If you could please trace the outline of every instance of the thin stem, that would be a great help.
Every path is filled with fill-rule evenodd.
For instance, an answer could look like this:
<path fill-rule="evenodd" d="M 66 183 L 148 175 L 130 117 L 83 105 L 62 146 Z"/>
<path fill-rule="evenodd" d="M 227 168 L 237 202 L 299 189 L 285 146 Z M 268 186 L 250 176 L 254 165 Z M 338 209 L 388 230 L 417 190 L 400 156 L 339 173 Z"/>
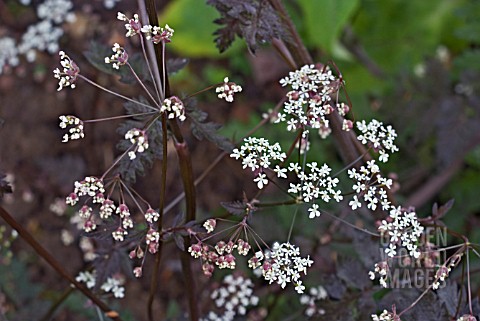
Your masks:
<path fill-rule="evenodd" d="M 470 272 L 469 251 L 467 247 L 466 254 L 466 261 L 467 261 L 466 265 L 467 273 L 466 272 L 467 278 L 467 288 L 468 302 L 470 314 L 473 315 L 472 302 L 471 293 L 471 289 Z"/>
<path fill-rule="evenodd" d="M 287 243 L 291 242 L 290 241 L 291 235 L 292 235 L 293 227 L 297 216 L 298 210 L 298 206 L 295 210 L 292 220 L 289 230 L 288 236 L 287 239 Z"/>
<path fill-rule="evenodd" d="M 123 99 L 134 103 L 156 111 L 158 111 L 158 109 L 149 105 L 140 102 L 125 96 L 117 93 L 102 86 L 98 84 L 84 76 L 80 74 L 79 73 L 78 77 L 89 83 L 94 86 L 104 91 Z"/>
<path fill-rule="evenodd" d="M 374 233 L 366 229 L 362 228 L 360 228 L 349 222 L 330 213 L 324 210 L 322 210 L 321 213 L 326 215 L 347 225 L 352 228 L 357 230 L 368 234 L 372 236 L 379 237 L 380 237 L 380 234 Z"/>
<path fill-rule="evenodd" d="M 61 263 L 54 258 L 43 246 L 39 244 L 31 234 L 20 224 L 2 207 L 0 207 L 0 215 L 12 228 L 16 230 L 22 239 L 26 241 L 34 250 L 42 258 L 63 278 L 73 285 L 77 289 L 94 303 L 105 315 L 113 320 L 120 321 L 122 320 L 118 313 L 107 305 L 96 296 L 87 288 L 82 284 L 75 280 L 75 278 L 69 275 Z"/>
<path fill-rule="evenodd" d="M 159 113 L 156 110 L 155 112 L 141 113 L 125 115 L 114 116 L 110 117 L 96 119 L 82 120 L 84 124 L 85 123 L 91 123 L 105 121 L 112 120 L 129 118 L 141 116 L 145 116 Z"/>
<path fill-rule="evenodd" d="M 164 91 L 161 92 L 153 75 L 152 67 L 151 66 L 145 48 L 144 38 L 140 36 L 141 48 L 142 46 L 142 51 L 149 73 L 150 77 L 155 89 L 155 91 L 160 102 L 161 100 L 162 102 L 163 92 Z M 137 1 L 139 2 L 139 6 L 143 6 L 144 8 L 144 4 L 143 1 Z M 145 10 L 139 10 L 144 13 L 145 13 Z M 141 17 L 143 18 L 147 19 L 147 17 Z"/>
<path fill-rule="evenodd" d="M 41 321 L 47 321 L 51 320 L 54 314 L 60 306 L 70 295 L 74 290 L 74 288 L 70 287 L 55 301 L 55 302 L 44 315 L 40 320 Z"/>
<path fill-rule="evenodd" d="M 137 81 L 141 86 L 147 94 L 149 97 L 155 104 L 159 109 L 160 107 L 160 103 L 157 101 L 155 99 L 145 85 L 141 80 L 134 70 L 132 66 L 127 61 L 127 64 Z"/>

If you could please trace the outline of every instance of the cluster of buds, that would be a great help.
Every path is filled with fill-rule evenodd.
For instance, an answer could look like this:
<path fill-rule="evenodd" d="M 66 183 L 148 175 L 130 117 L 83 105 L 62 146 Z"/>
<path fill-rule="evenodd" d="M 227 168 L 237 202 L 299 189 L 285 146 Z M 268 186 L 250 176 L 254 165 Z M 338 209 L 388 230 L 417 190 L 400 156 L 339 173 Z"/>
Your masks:
<path fill-rule="evenodd" d="M 379 276 L 379 281 L 381 286 L 385 288 L 387 288 L 387 282 L 389 269 L 388 262 L 386 261 L 381 261 L 383 262 L 376 263 L 374 267 L 374 271 L 370 271 L 369 274 L 370 279 L 373 280 L 375 279 L 377 273 Z"/>
<path fill-rule="evenodd" d="M 195 258 L 200 258 L 202 261 L 202 269 L 205 275 L 210 277 L 213 273 L 215 266 L 221 269 L 235 269 L 236 265 L 236 258 L 234 255 L 234 249 L 236 249 L 239 255 L 247 256 L 251 248 L 251 246 L 245 241 L 239 238 L 235 242 L 231 240 L 227 242 L 223 241 L 218 241 L 213 248 L 210 246 L 200 241 L 192 245 L 188 248 L 188 252 Z"/>
<path fill-rule="evenodd" d="M 125 135 L 125 139 L 130 141 L 133 145 L 133 150 L 130 150 L 128 153 L 129 158 L 132 160 L 136 158 L 136 153 L 142 153 L 146 150 L 147 150 L 149 146 L 148 141 L 148 137 L 146 131 L 136 128 L 131 128 Z"/>
<path fill-rule="evenodd" d="M 436 290 L 440 287 L 441 283 L 439 282 L 444 282 L 447 277 L 448 277 L 450 272 L 454 267 L 458 265 L 461 260 L 462 254 L 456 254 L 448 259 L 442 266 L 441 265 L 437 271 L 436 270 L 435 280 L 432 285 L 432 289 Z"/>
<path fill-rule="evenodd" d="M 114 45 L 112 48 L 113 53 L 114 54 L 109 57 L 105 57 L 105 63 L 110 64 L 108 63 L 112 63 L 113 68 L 118 70 L 120 66 L 124 65 L 127 63 L 128 59 L 128 55 L 124 48 L 119 45 L 118 43 L 114 43 Z"/>
<path fill-rule="evenodd" d="M 401 321 L 400 317 L 396 314 L 395 308 L 393 308 L 393 312 L 390 312 L 386 310 L 382 310 L 384 311 L 379 315 L 377 315 L 375 314 L 371 315 L 372 319 L 372 321 Z"/>
<path fill-rule="evenodd" d="M 70 115 L 62 115 L 59 117 L 60 121 L 60 125 L 59 123 L 60 128 L 64 129 L 68 128 L 68 133 L 64 134 L 63 139 L 62 137 L 62 142 L 67 142 L 70 140 L 75 140 L 79 139 L 84 138 L 84 126 L 82 120 L 74 116 Z"/>
<path fill-rule="evenodd" d="M 174 30 L 167 25 L 163 28 L 158 26 L 144 25 L 140 23 L 138 14 L 134 14 L 134 18 L 129 18 L 124 14 L 118 11 L 117 15 L 117 19 L 126 22 L 125 27 L 127 31 L 126 36 L 131 37 L 136 35 L 142 33 L 144 34 L 146 39 L 151 41 L 156 44 L 161 43 L 166 43 L 171 42 L 171 37 L 173 36 Z"/>
<path fill-rule="evenodd" d="M 181 121 L 185 121 L 186 118 L 185 113 L 185 108 L 183 103 L 178 97 L 174 96 L 171 97 L 166 99 L 165 98 L 162 105 L 160 109 L 160 112 L 166 113 L 168 118 L 168 119 L 172 119 L 176 118 L 180 120 Z"/>
<path fill-rule="evenodd" d="M 229 78 L 225 76 L 224 81 L 224 83 L 220 86 L 216 88 L 216 92 L 219 99 L 224 99 L 228 102 L 233 102 L 234 98 L 234 94 L 242 91 L 242 86 L 238 85 L 233 82 L 229 82 Z"/>
<path fill-rule="evenodd" d="M 156 26 L 146 25 L 145 25 L 141 28 L 141 32 L 144 33 L 147 40 L 151 40 L 154 44 L 165 43 L 171 42 L 171 37 L 173 36 L 174 30 L 167 25 L 169 24 L 166 24 L 164 28 Z"/>
<path fill-rule="evenodd" d="M 59 53 L 61 59 L 60 64 L 62 65 L 63 69 L 61 72 L 59 68 L 57 68 L 53 71 L 55 79 L 59 79 L 59 86 L 57 90 L 58 92 L 65 87 L 75 88 L 75 82 L 80 71 L 80 70 L 76 63 L 67 55 L 62 50 Z"/>

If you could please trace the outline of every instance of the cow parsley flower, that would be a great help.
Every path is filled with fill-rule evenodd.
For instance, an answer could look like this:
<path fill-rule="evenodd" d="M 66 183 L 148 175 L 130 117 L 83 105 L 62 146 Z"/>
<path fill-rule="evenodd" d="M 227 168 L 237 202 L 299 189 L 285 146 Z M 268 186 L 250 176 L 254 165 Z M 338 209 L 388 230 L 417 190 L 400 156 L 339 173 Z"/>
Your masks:
<path fill-rule="evenodd" d="M 160 112 L 163 112 L 167 114 L 167 119 L 172 119 L 176 118 L 183 122 L 184 121 L 186 120 L 185 112 L 185 108 L 183 103 L 178 97 L 174 96 L 172 96 L 172 97 L 164 99 L 163 103 L 160 109 Z"/>
<path fill-rule="evenodd" d="M 68 133 L 64 134 L 62 141 L 63 142 L 67 142 L 70 140 L 74 140 L 84 138 L 84 133 L 83 128 L 84 130 L 83 122 L 78 118 L 74 116 L 70 115 L 62 115 L 59 117 L 60 121 L 60 125 L 59 123 L 60 128 L 64 129 L 68 128 Z"/>
<path fill-rule="evenodd" d="M 148 137 L 146 131 L 139 129 L 135 128 L 131 128 L 125 135 L 125 139 L 130 141 L 133 145 L 133 150 L 130 150 L 128 153 L 129 158 L 132 160 L 136 158 L 136 153 L 142 153 L 146 150 L 147 150 L 149 146 L 148 141 Z"/>
<path fill-rule="evenodd" d="M 216 92 L 219 99 L 224 99 L 228 102 L 233 102 L 234 98 L 234 94 L 242 91 L 242 87 L 238 85 L 233 82 L 229 82 L 229 78 L 225 76 L 224 81 L 224 83 L 220 86 L 216 88 Z"/>
<path fill-rule="evenodd" d="M 307 275 L 307 267 L 311 267 L 313 263 L 309 256 L 303 259 L 300 255 L 300 249 L 294 245 L 289 243 L 281 243 L 275 242 L 271 249 L 264 252 L 260 255 L 256 254 L 249 262 L 249 266 L 254 268 L 259 266 L 263 276 L 266 281 L 279 284 L 282 288 L 286 287 L 287 283 L 293 283 L 298 294 L 302 294 L 305 288 L 300 280 L 301 274 Z M 255 257 L 256 263 L 250 262 Z"/>
<path fill-rule="evenodd" d="M 127 29 L 126 37 L 131 37 L 137 34 L 139 34 L 142 27 L 141 23 L 140 23 L 138 14 L 134 14 L 134 18 L 129 18 L 124 14 L 118 11 L 117 15 L 117 19 L 121 21 L 127 22 L 125 25 L 126 31 Z"/>
<path fill-rule="evenodd" d="M 230 321 L 234 319 L 236 315 L 245 315 L 249 307 L 257 305 L 259 300 L 257 296 L 253 295 L 253 282 L 249 279 L 242 276 L 237 276 L 230 274 L 225 276 L 220 287 L 216 289 L 211 293 L 210 297 L 214 302 L 216 307 L 219 311 L 218 312 L 210 311 L 205 318 L 200 319 L 203 321 L 230 320 Z"/>
<path fill-rule="evenodd" d="M 273 162 L 283 162 L 286 158 L 286 154 L 281 149 L 280 143 L 270 144 L 268 140 L 264 138 L 248 137 L 244 139 L 244 144 L 239 148 L 234 149 L 230 155 L 230 157 L 237 159 L 242 159 L 243 169 L 250 168 L 255 174 L 254 182 L 257 183 L 257 186 L 260 190 L 268 184 L 268 180 L 264 171 L 273 167 Z M 277 173 L 278 177 L 284 178 L 286 176 L 284 170 L 277 166 L 274 171 Z"/>
<path fill-rule="evenodd" d="M 170 28 L 168 24 L 166 24 L 164 28 L 158 26 L 144 25 L 141 29 L 141 31 L 145 36 L 147 40 L 150 40 L 155 44 L 161 43 L 159 42 L 167 43 L 171 42 L 171 37 L 173 36 L 174 30 Z"/>
<path fill-rule="evenodd" d="M 292 90 L 286 94 L 287 100 L 282 111 L 278 113 L 276 123 L 287 122 L 287 131 L 295 131 L 300 128 L 313 128 L 322 130 L 322 137 L 328 132 L 325 128 L 329 128 L 329 123 L 325 116 L 333 112 L 334 110 L 330 103 L 330 96 L 339 89 L 332 83 L 337 79 L 327 67 L 322 72 L 313 65 L 305 65 L 298 70 L 289 73 L 289 76 L 280 80 L 281 86 L 290 86 Z"/>
<path fill-rule="evenodd" d="M 331 169 L 327 164 L 323 164 L 320 168 L 316 162 L 305 163 L 306 170 L 301 170 L 299 164 L 290 162 L 288 170 L 295 173 L 299 183 L 290 183 L 289 193 L 296 194 L 306 203 L 310 203 L 314 202 L 318 199 L 322 199 L 323 201 L 328 203 L 333 198 L 337 203 L 344 199 L 342 194 L 341 196 L 341 191 L 336 189 L 339 182 L 338 178 L 330 176 Z M 312 204 L 308 211 L 310 213 L 309 217 L 314 218 L 320 216 L 319 206 L 316 204 Z"/>
<path fill-rule="evenodd" d="M 124 65 L 127 63 L 128 59 L 128 55 L 124 48 L 122 47 L 117 43 L 115 43 L 111 50 L 115 53 L 109 57 L 105 57 L 105 63 L 110 64 L 108 63 L 112 63 L 113 68 L 118 70 L 120 66 Z"/>
<path fill-rule="evenodd" d="M 410 256 L 416 259 L 421 255 L 417 247 L 417 243 L 424 230 L 424 228 L 418 221 L 415 211 L 411 210 L 407 210 L 400 207 L 391 206 L 390 215 L 387 219 L 382 221 L 378 229 L 383 235 L 389 236 L 389 244 L 385 251 L 386 254 L 390 257 L 394 257 L 396 253 L 396 249 L 400 245 L 407 249 Z"/>
<path fill-rule="evenodd" d="M 366 166 L 362 165 L 359 170 L 352 168 L 347 171 L 349 178 L 354 180 L 353 189 L 356 194 L 349 203 L 349 205 L 354 211 L 362 206 L 362 200 L 367 204 L 367 208 L 373 211 L 377 209 L 378 205 L 380 204 L 383 210 L 389 210 L 391 205 L 387 195 L 387 190 L 391 188 L 393 184 L 392 179 L 385 178 L 381 175 L 379 166 L 375 163 L 375 159 L 367 162 Z"/>
<path fill-rule="evenodd" d="M 397 146 L 394 143 L 394 141 L 397 136 L 396 132 L 393 127 L 389 125 L 385 127 L 382 122 L 373 119 L 368 125 L 364 120 L 357 122 L 356 125 L 361 134 L 356 137 L 363 144 L 373 148 L 373 149 L 379 153 L 379 160 L 385 163 L 389 160 L 389 155 L 399 150 Z"/>
<path fill-rule="evenodd" d="M 61 60 L 60 62 L 63 68 L 62 72 L 58 67 L 54 71 L 54 77 L 59 80 L 59 86 L 57 90 L 58 92 L 65 87 L 75 88 L 75 82 L 80 71 L 80 70 L 76 63 L 67 55 L 61 50 L 59 53 Z"/>

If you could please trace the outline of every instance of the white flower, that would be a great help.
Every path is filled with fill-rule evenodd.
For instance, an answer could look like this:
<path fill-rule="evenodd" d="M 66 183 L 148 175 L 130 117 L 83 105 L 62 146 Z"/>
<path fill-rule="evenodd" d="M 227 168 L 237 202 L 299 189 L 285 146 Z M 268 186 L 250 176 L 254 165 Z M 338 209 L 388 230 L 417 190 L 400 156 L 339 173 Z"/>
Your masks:
<path fill-rule="evenodd" d="M 131 128 L 125 135 L 125 139 L 130 141 L 133 145 L 133 150 L 128 151 L 129 158 L 132 160 L 136 158 L 136 153 L 142 153 L 146 150 L 147 150 L 149 146 L 147 133 L 143 130 L 135 128 Z"/>
<path fill-rule="evenodd" d="M 238 85 L 233 82 L 229 82 L 229 78 L 225 76 L 224 81 L 224 83 L 220 86 L 216 88 L 216 92 L 219 99 L 224 99 L 228 102 L 233 102 L 234 98 L 234 94 L 242 91 L 242 87 Z"/>

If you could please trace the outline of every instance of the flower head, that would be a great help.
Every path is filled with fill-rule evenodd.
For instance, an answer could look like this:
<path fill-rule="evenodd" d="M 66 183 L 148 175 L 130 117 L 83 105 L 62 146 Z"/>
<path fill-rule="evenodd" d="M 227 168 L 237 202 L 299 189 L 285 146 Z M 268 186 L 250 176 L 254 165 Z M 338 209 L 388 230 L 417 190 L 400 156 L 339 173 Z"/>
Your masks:
<path fill-rule="evenodd" d="M 133 150 L 129 151 L 128 154 L 131 160 L 135 159 L 136 157 L 136 153 L 141 153 L 148 149 L 149 146 L 148 141 L 148 137 L 145 131 L 140 129 L 135 128 L 131 128 L 125 135 L 125 139 L 128 140 L 134 145 Z"/>
<path fill-rule="evenodd" d="M 145 25 L 141 28 L 141 32 L 144 33 L 147 40 L 151 40 L 153 43 L 157 44 L 161 42 L 166 43 L 171 42 L 171 37 L 173 36 L 174 30 L 167 25 L 169 24 L 166 24 L 164 28 L 157 26 Z"/>
<path fill-rule="evenodd" d="M 125 25 L 126 31 L 127 29 L 126 37 L 131 37 L 137 34 L 139 34 L 142 27 L 141 23 L 140 23 L 138 14 L 134 14 L 134 18 L 129 18 L 124 14 L 120 12 L 117 13 L 117 18 L 118 20 L 127 22 Z"/>
<path fill-rule="evenodd" d="M 257 267 L 259 262 L 264 261 L 260 266 L 264 279 L 270 283 L 276 282 L 284 289 L 287 283 L 294 283 L 296 292 L 302 294 L 304 288 L 300 279 L 301 273 L 306 275 L 307 271 L 307 267 L 311 267 L 313 263 L 309 256 L 305 258 L 300 257 L 300 249 L 294 245 L 287 242 L 282 244 L 275 242 L 270 251 L 265 251 L 263 255 L 257 255 L 253 256 L 257 259 L 257 264 L 252 265 Z"/>
<path fill-rule="evenodd" d="M 184 121 L 186 119 L 185 112 L 185 108 L 183 103 L 178 97 L 174 96 L 171 97 L 166 99 L 165 98 L 160 110 L 162 112 L 166 112 L 168 119 L 172 119 L 176 118 L 180 120 L 180 121 Z"/>
<path fill-rule="evenodd" d="M 115 43 L 111 50 L 115 53 L 109 57 L 105 57 L 105 63 L 112 63 L 112 67 L 115 69 L 119 69 L 119 67 L 126 64 L 128 60 L 128 55 L 124 48 L 122 47 L 117 43 Z"/>
<path fill-rule="evenodd" d="M 83 128 L 84 128 L 83 123 L 80 119 L 74 116 L 70 115 L 64 116 L 66 115 L 62 115 L 59 117 L 60 121 L 60 125 L 59 123 L 60 128 L 64 129 L 68 128 L 68 133 L 66 133 L 63 137 L 62 142 L 68 142 L 69 140 L 73 140 L 80 139 L 84 137 L 84 133 Z"/>
<path fill-rule="evenodd" d="M 61 60 L 60 62 L 63 68 L 61 72 L 59 68 L 54 69 L 54 77 L 59 80 L 59 86 L 57 90 L 58 91 L 65 87 L 75 88 L 75 82 L 80 71 L 80 70 L 76 63 L 67 55 L 61 50 L 59 53 Z"/>
<path fill-rule="evenodd" d="M 224 99 L 228 102 L 233 102 L 234 96 L 234 94 L 242 91 L 242 86 L 238 85 L 233 82 L 229 82 L 229 78 L 225 76 L 224 81 L 224 83 L 220 86 L 216 88 L 216 92 L 219 99 Z"/>

